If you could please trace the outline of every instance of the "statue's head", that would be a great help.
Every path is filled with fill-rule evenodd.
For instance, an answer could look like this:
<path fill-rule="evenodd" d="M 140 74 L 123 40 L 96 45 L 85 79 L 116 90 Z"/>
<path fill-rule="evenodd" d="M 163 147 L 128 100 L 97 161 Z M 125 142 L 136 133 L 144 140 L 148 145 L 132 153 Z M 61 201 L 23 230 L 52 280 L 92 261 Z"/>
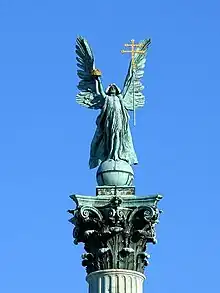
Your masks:
<path fill-rule="evenodd" d="M 120 90 L 115 84 L 111 84 L 107 87 L 106 92 L 106 94 L 110 96 L 114 96 L 120 94 Z"/>

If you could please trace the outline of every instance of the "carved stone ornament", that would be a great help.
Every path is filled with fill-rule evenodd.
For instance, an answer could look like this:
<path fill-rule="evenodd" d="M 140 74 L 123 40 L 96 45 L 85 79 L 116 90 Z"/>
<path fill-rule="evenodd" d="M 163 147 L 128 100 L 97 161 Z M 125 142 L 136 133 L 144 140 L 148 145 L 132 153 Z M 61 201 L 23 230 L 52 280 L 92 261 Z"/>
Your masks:
<path fill-rule="evenodd" d="M 157 202 L 163 197 L 159 195 L 144 197 L 137 197 L 133 195 L 124 196 L 120 195 L 107 196 L 103 194 L 95 197 L 76 195 L 70 196 L 76 204 L 76 209 L 67 211 L 74 216 L 69 221 L 76 226 L 73 230 L 74 243 L 77 244 L 81 242 L 84 243 L 86 253 L 82 255 L 82 265 L 85 266 L 88 274 L 95 271 L 109 269 L 123 269 L 132 270 L 143 273 L 145 268 L 148 264 L 149 255 L 146 253 L 147 243 L 156 243 L 156 236 L 155 225 L 157 224 L 160 211 L 157 207 Z"/>

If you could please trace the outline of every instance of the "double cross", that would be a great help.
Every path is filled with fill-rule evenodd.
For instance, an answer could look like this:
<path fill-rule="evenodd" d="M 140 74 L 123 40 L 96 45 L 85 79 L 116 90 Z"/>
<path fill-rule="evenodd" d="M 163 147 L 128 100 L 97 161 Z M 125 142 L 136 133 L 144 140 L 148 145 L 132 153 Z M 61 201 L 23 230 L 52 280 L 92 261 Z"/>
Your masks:
<path fill-rule="evenodd" d="M 121 53 L 131 53 L 132 64 L 132 68 L 135 69 L 136 65 L 135 62 L 135 54 L 143 54 L 147 51 L 143 50 L 134 49 L 137 47 L 142 47 L 143 45 L 141 43 L 137 44 L 135 44 L 135 40 L 133 39 L 132 38 L 131 43 L 127 44 L 124 44 L 125 47 L 131 47 L 131 50 L 121 50 Z"/>

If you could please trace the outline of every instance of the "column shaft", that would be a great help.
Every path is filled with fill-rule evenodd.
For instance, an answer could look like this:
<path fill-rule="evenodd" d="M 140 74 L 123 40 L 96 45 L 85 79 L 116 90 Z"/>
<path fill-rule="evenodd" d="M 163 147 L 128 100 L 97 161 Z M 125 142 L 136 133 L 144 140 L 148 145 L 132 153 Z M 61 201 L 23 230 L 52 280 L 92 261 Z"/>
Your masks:
<path fill-rule="evenodd" d="M 89 274 L 86 279 L 89 285 L 89 293 L 143 293 L 143 281 L 145 280 L 145 276 L 141 273 L 129 270 L 111 269 L 107 270 L 97 271 Z"/>

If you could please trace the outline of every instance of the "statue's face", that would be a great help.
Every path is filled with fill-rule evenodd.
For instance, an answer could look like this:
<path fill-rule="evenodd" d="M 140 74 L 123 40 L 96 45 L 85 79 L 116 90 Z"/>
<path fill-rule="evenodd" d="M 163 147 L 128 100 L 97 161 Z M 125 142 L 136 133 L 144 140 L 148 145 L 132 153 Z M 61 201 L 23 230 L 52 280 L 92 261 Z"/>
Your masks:
<path fill-rule="evenodd" d="M 115 86 L 113 84 L 111 87 L 110 85 L 109 91 L 109 95 L 116 95 L 117 91 Z"/>

